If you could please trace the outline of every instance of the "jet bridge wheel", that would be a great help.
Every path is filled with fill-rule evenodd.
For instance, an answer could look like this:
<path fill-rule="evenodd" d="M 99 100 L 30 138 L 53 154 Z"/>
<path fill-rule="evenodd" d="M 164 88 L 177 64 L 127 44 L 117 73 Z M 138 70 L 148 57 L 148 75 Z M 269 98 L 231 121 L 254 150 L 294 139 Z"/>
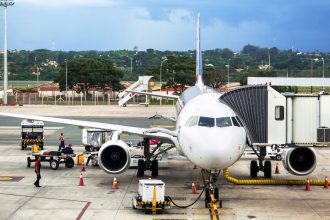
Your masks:
<path fill-rule="evenodd" d="M 250 163 L 250 177 L 252 178 L 256 178 L 257 176 L 257 174 L 259 170 L 259 168 L 256 160 L 252 160 Z"/>
<path fill-rule="evenodd" d="M 153 177 L 158 176 L 158 160 L 154 159 L 156 160 L 154 160 L 151 162 L 151 166 L 150 171 L 151 169 L 152 175 Z"/>
<path fill-rule="evenodd" d="M 270 172 L 272 172 L 271 161 L 265 161 L 264 166 L 264 178 L 269 179 L 272 177 L 272 173 Z"/>
<path fill-rule="evenodd" d="M 137 177 L 142 177 L 144 176 L 145 166 L 145 161 L 143 159 L 140 159 L 139 158 L 138 163 Z"/>

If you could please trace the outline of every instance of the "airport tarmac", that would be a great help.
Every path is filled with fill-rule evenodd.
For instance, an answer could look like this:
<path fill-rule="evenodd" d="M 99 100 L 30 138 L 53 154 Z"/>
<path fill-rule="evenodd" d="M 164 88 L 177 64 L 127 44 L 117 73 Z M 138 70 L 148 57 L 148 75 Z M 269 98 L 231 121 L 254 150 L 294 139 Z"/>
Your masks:
<path fill-rule="evenodd" d="M 19 140 L 14 143 L 19 128 L 14 128 L 6 133 L 1 133 L 4 129 L 0 129 L 0 149 L 4 153 L 0 154 L 0 219 L 118 219 L 164 219 L 210 219 L 208 210 L 204 209 L 204 196 L 192 206 L 186 209 L 181 209 L 173 207 L 160 215 L 147 215 L 142 211 L 132 209 L 131 200 L 138 187 L 138 180 L 135 169 L 130 169 L 126 172 L 115 176 L 118 181 L 119 189 L 115 190 L 111 189 L 112 182 L 114 175 L 107 174 L 97 167 L 89 166 L 83 174 L 85 186 L 78 186 L 80 171 L 80 167 L 76 166 L 71 169 L 65 168 L 62 163 L 58 170 L 52 170 L 47 163 L 42 163 L 41 180 L 42 188 L 35 188 L 33 184 L 36 177 L 33 166 L 29 169 L 26 165 L 26 154 L 28 150 L 24 151 L 20 150 Z M 330 190 L 326 190 L 319 186 L 312 186 L 312 192 L 305 191 L 305 186 L 240 186 L 229 183 L 220 175 L 219 180 L 219 193 L 223 201 L 223 209 L 220 209 L 220 219 L 330 219 Z M 169 160 L 169 168 L 160 169 L 158 178 L 164 181 L 166 185 L 166 194 L 171 196 L 179 205 L 187 205 L 193 202 L 199 195 L 191 193 L 191 184 L 198 176 L 200 180 L 200 169 L 193 169 L 193 165 L 188 161 L 179 157 Z M 310 178 L 315 179 L 324 179 L 325 174 L 330 176 L 330 153 L 329 148 L 317 150 L 318 166 Z M 243 158 L 230 168 L 230 175 L 240 178 L 249 178 L 249 164 L 252 157 L 248 156 Z M 272 176 L 276 179 L 304 179 L 307 177 L 296 177 L 285 171 L 281 163 L 279 165 L 281 174 Z M 155 113 L 151 109 L 140 106 L 138 107 L 126 107 L 133 112 L 144 111 L 143 115 L 149 115 Z M 128 123 L 140 121 L 140 127 L 144 122 L 136 115 L 126 119 Z M 54 126 L 52 135 L 56 136 L 59 129 L 66 129 L 67 125 L 60 125 L 64 128 Z M 107 117 L 118 117 L 110 113 L 102 113 L 100 119 Z M 47 145 L 46 150 L 56 150 L 58 146 L 52 145 Z M 83 147 L 75 147 L 75 154 L 84 151 Z M 6 144 L 4 138 L 9 138 L 10 142 Z M 58 115 L 58 110 L 50 116 Z M 19 113 L 28 113 L 23 111 L 24 106 Z M 79 133 L 74 135 L 79 138 Z M 34 111 L 29 114 L 36 114 Z M 43 111 L 39 108 L 39 113 Z"/>

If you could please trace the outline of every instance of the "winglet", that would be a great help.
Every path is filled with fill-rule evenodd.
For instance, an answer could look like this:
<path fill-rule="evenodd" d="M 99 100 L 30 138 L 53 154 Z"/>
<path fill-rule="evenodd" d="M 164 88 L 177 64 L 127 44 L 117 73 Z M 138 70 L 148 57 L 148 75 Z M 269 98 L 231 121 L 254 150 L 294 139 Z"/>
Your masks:
<path fill-rule="evenodd" d="M 197 23 L 197 29 L 196 46 L 196 85 L 200 87 L 204 84 L 203 83 L 202 77 L 203 73 L 202 58 L 201 46 L 200 23 L 200 15 L 198 12 Z"/>

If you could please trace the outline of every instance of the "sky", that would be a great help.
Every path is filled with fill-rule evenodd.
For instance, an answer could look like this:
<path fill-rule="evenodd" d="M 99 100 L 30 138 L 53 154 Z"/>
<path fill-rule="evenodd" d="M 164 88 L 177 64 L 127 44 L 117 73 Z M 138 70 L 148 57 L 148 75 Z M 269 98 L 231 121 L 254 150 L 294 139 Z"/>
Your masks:
<path fill-rule="evenodd" d="M 270 0 L 266 1 L 258 0 L 15 0 L 15 5 L 7 8 L 8 40 L 8 49 L 27 50 L 41 49 L 60 50 L 66 51 L 73 50 L 116 50 L 125 49 L 132 50 L 136 45 L 140 51 L 150 48 L 161 50 L 173 50 L 177 51 L 194 50 L 196 43 L 196 15 L 200 12 L 202 32 L 202 49 L 228 48 L 237 52 L 241 51 L 244 45 L 250 44 L 262 47 L 277 47 L 281 49 L 293 49 L 297 51 L 312 52 L 321 51 L 330 52 L 330 12 L 330 0 Z M 4 21 L 4 10 L 1 6 L 0 48 L 3 49 Z"/>

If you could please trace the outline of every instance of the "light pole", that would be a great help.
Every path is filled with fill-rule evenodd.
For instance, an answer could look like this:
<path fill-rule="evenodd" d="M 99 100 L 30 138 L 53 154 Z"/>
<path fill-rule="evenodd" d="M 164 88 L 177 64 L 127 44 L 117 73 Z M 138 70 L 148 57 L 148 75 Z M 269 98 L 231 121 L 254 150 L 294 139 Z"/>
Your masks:
<path fill-rule="evenodd" d="M 162 65 L 166 60 L 167 62 L 167 58 L 166 58 L 162 60 L 160 67 L 160 93 L 161 95 L 162 81 L 161 79 L 163 78 L 161 78 L 162 74 L 161 76 L 162 69 Z M 160 106 L 162 103 L 162 98 L 160 98 Z"/>
<path fill-rule="evenodd" d="M 3 100 L 3 104 L 6 105 L 7 105 L 7 95 L 8 79 L 8 75 L 7 56 L 7 8 L 8 6 L 12 6 L 14 5 L 14 1 L 12 0 L 1 0 L 0 2 L 0 6 L 4 7 L 4 81 Z"/>
<path fill-rule="evenodd" d="M 67 61 L 65 58 L 66 69 L 65 73 L 66 71 L 66 102 L 68 105 L 67 101 L 68 103 L 68 93 L 67 80 Z"/>
<path fill-rule="evenodd" d="M 227 67 L 227 76 L 228 74 L 227 82 L 227 86 L 229 89 L 229 80 L 230 82 L 229 77 L 229 72 L 230 64 L 229 66 L 229 61 L 228 59 L 228 64 L 224 66 Z"/>
<path fill-rule="evenodd" d="M 323 72 L 322 70 L 323 76 L 322 85 L 323 89 L 323 93 L 324 91 L 324 59 L 322 56 L 323 68 Z"/>

